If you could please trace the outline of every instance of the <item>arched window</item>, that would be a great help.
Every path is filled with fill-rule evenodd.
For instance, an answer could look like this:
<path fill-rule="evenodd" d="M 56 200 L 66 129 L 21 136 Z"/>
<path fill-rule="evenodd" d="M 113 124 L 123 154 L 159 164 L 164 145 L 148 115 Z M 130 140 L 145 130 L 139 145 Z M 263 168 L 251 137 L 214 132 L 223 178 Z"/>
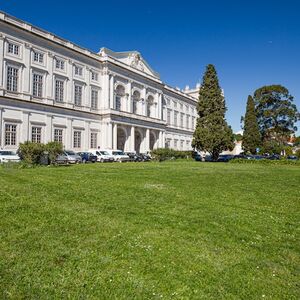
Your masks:
<path fill-rule="evenodd" d="M 148 106 L 146 108 L 147 112 L 147 117 L 151 117 L 151 108 L 154 103 L 154 99 L 153 96 L 149 95 L 151 96 L 148 96 L 146 105 Z"/>
<path fill-rule="evenodd" d="M 121 110 L 122 99 L 125 95 L 125 90 L 124 86 L 120 85 L 119 84 L 116 88 L 115 95 L 116 93 L 115 100 L 115 109 L 119 111 Z"/>
<path fill-rule="evenodd" d="M 137 114 L 137 104 L 140 99 L 140 92 L 136 90 L 136 92 L 135 90 L 132 96 L 132 102 L 133 100 L 132 106 L 133 104 L 132 112 L 135 114 Z"/>

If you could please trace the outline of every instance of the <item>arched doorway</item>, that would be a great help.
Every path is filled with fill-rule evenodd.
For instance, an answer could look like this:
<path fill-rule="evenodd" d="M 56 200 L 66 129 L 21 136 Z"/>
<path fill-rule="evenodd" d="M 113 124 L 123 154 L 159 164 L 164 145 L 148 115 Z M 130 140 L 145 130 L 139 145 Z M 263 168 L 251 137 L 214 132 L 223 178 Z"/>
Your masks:
<path fill-rule="evenodd" d="M 140 153 L 140 148 L 142 140 L 142 136 L 139 130 L 135 130 L 135 149 L 136 153 Z"/>
<path fill-rule="evenodd" d="M 121 128 L 118 128 L 117 133 L 117 149 L 120 150 L 124 151 L 125 148 L 125 144 L 127 137 L 125 130 Z"/>

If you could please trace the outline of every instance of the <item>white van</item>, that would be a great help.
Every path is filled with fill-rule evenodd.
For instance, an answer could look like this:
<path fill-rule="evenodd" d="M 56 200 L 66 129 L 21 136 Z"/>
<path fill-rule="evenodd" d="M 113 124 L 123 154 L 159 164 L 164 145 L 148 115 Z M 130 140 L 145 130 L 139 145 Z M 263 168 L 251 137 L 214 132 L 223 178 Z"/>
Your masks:
<path fill-rule="evenodd" d="M 117 162 L 126 162 L 130 161 L 130 157 L 127 155 L 121 150 L 104 150 L 114 157 L 114 161 Z"/>
<path fill-rule="evenodd" d="M 92 149 L 88 151 L 97 156 L 97 161 L 100 162 L 113 162 L 115 161 L 114 156 L 109 154 L 107 151 L 103 150 L 98 150 L 100 149 L 94 150 L 96 149 Z"/>

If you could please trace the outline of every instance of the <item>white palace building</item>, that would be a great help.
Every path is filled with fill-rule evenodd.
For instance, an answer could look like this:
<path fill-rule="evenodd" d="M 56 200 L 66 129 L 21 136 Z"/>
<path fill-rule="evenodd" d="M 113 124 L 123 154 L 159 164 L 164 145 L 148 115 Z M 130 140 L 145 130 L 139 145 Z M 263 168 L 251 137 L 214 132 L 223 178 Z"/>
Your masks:
<path fill-rule="evenodd" d="M 0 11 L 0 149 L 16 150 L 19 143 L 27 141 L 46 143 L 50 141 L 63 142 L 64 148 L 82 151 L 93 148 L 110 149 L 118 149 L 129 151 L 146 152 L 157 147 L 168 147 L 180 150 L 191 150 L 191 143 L 196 117 L 197 91 L 172 88 L 161 81 L 159 74 L 151 68 L 138 52 L 116 52 L 103 48 L 97 53 L 92 52 Z"/>

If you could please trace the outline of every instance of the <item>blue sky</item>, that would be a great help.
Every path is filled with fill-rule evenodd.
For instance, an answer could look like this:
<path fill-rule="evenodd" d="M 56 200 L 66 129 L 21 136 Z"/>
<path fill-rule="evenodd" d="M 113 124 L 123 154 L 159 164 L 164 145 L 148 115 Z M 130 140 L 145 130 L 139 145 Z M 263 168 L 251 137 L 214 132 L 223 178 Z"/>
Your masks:
<path fill-rule="evenodd" d="M 104 46 L 116 51 L 138 50 L 147 61 L 166 83 L 183 88 L 188 84 L 191 88 L 201 81 L 206 64 L 213 63 L 218 71 L 220 83 L 224 90 L 227 107 L 227 120 L 235 131 L 240 130 L 240 117 L 244 114 L 247 96 L 263 85 L 280 84 L 286 86 L 295 98 L 295 102 L 300 110 L 300 0 L 284 0 L 238 1 L 232 0 L 216 1 L 165 1 L 161 0 L 143 1 L 46 1 L 40 4 L 36 1 L 26 0 L 27 1 L 0 0 L 0 9 L 6 12 L 96 52 Z"/>

